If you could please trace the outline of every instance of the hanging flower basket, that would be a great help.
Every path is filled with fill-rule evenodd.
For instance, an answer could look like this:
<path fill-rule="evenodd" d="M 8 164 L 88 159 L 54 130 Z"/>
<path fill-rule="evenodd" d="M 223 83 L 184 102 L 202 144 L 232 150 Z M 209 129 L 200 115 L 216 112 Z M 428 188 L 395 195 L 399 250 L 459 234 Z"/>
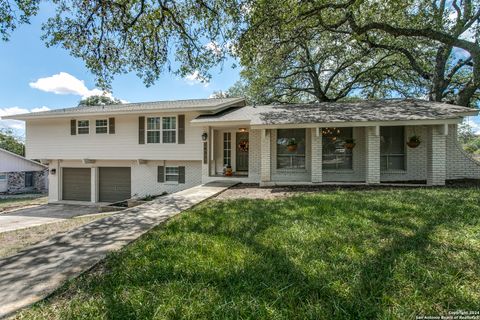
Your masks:
<path fill-rule="evenodd" d="M 421 144 L 421 140 L 419 136 L 413 135 L 415 136 L 411 136 L 407 142 L 406 141 L 407 146 L 411 148 L 415 148 L 419 146 Z"/>
<path fill-rule="evenodd" d="M 353 139 L 345 139 L 345 141 L 344 145 L 343 145 L 345 149 L 352 150 L 356 145 L 355 140 Z"/>
<path fill-rule="evenodd" d="M 298 144 L 296 140 L 294 138 L 290 139 L 287 143 L 287 150 L 290 152 L 295 152 L 297 149 Z"/>

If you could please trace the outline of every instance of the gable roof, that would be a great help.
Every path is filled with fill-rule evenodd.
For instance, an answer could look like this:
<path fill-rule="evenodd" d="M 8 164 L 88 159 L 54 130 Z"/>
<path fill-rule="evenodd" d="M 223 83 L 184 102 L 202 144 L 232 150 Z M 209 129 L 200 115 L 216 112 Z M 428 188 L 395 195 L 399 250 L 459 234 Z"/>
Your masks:
<path fill-rule="evenodd" d="M 349 102 L 329 102 L 309 104 L 301 104 L 266 106 L 250 106 L 235 109 L 215 115 L 202 115 L 191 121 L 195 124 L 213 125 L 217 123 L 243 123 L 255 126 L 264 126 L 298 124 L 332 123 L 351 122 L 407 121 L 416 120 L 437 120 L 458 119 L 465 116 L 477 115 L 478 110 L 449 104 L 411 99 L 393 99 L 388 100 Z"/>
<path fill-rule="evenodd" d="M 240 107 L 245 105 L 245 100 L 242 98 L 220 98 L 218 99 L 198 99 L 182 100 L 162 101 L 135 103 L 131 103 L 114 105 L 92 106 L 81 106 L 69 108 L 58 109 L 40 112 L 35 112 L 2 117 L 4 119 L 11 119 L 22 120 L 48 118 L 68 117 L 72 117 L 94 115 L 110 115 L 136 113 L 163 112 L 176 112 L 197 111 L 205 113 L 214 113 L 219 112 L 227 108 L 234 106 Z"/>
<path fill-rule="evenodd" d="M 0 153 L 3 153 L 9 156 L 16 158 L 17 160 L 24 161 L 32 165 L 32 164 L 36 166 L 41 170 L 45 169 L 48 167 L 38 162 L 31 160 L 19 155 L 4 149 L 0 148 Z"/>

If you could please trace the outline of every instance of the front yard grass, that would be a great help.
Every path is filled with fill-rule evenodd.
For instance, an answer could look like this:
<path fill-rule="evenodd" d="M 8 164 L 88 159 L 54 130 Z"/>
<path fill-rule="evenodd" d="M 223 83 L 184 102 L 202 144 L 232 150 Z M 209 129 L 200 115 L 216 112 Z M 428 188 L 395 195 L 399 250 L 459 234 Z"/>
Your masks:
<path fill-rule="evenodd" d="M 0 214 L 5 211 L 16 209 L 28 206 L 47 204 L 48 200 L 46 196 L 36 196 L 26 197 L 18 196 L 20 197 L 10 196 L 12 197 L 4 198 L 0 198 Z"/>
<path fill-rule="evenodd" d="M 480 211 L 479 188 L 409 189 L 346 191 L 338 190 L 271 200 L 210 200 L 156 228 L 122 250 L 111 255 L 101 265 L 66 285 L 50 298 L 16 315 L 20 319 L 92 319 L 99 318 L 122 319 L 372 319 L 412 319 L 421 315 L 445 315 L 454 310 L 480 311 Z"/>

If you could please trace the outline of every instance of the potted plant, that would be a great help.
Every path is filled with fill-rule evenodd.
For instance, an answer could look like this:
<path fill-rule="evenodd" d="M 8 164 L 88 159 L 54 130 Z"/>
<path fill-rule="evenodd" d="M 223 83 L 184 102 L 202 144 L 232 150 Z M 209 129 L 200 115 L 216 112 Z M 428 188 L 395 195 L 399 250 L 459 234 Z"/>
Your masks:
<path fill-rule="evenodd" d="M 233 171 L 231 165 L 227 165 L 225 168 L 225 176 L 231 176 L 233 175 Z"/>
<path fill-rule="evenodd" d="M 292 138 L 288 140 L 287 144 L 287 148 L 289 152 L 295 152 L 297 149 L 298 144 L 295 138 Z"/>
<path fill-rule="evenodd" d="M 355 146 L 356 144 L 354 139 L 348 138 L 349 139 L 345 139 L 344 148 L 349 149 L 347 150 L 352 150 Z"/>
<path fill-rule="evenodd" d="M 408 139 L 408 140 L 406 144 L 411 148 L 415 148 L 419 146 L 421 142 L 420 136 L 414 135 Z"/>

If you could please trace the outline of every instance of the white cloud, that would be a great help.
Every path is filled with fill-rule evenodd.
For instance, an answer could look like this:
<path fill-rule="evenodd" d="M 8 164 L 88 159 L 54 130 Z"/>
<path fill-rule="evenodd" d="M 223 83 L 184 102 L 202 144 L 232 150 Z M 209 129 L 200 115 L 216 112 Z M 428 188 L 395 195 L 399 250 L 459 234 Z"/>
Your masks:
<path fill-rule="evenodd" d="M 204 77 L 200 75 L 198 71 L 193 72 L 195 73 L 190 74 L 185 77 L 187 84 L 191 85 L 202 84 L 206 87 L 209 85 L 208 81 L 209 80 Z"/>
<path fill-rule="evenodd" d="M 2 117 L 5 116 L 20 114 L 32 112 L 38 112 L 51 110 L 47 106 L 41 106 L 43 107 L 35 108 L 29 110 L 25 108 L 18 107 L 14 107 L 0 108 L 0 129 L 12 129 L 15 133 L 23 136 L 25 128 L 25 124 L 24 121 L 14 120 L 2 120 Z"/>
<path fill-rule="evenodd" d="M 82 98 L 86 98 L 95 95 L 105 95 L 112 98 L 111 93 L 105 92 L 97 88 L 92 89 L 88 89 L 83 80 L 80 80 L 68 73 L 64 72 L 60 72 L 49 77 L 40 78 L 34 82 L 29 83 L 30 87 L 46 92 L 49 92 L 57 94 L 65 95 L 69 94 L 81 96 Z"/>
<path fill-rule="evenodd" d="M 218 44 L 217 42 L 213 41 L 208 43 L 205 46 L 205 48 L 211 51 L 217 56 L 221 56 L 223 51 L 222 50 L 222 49 Z"/>

